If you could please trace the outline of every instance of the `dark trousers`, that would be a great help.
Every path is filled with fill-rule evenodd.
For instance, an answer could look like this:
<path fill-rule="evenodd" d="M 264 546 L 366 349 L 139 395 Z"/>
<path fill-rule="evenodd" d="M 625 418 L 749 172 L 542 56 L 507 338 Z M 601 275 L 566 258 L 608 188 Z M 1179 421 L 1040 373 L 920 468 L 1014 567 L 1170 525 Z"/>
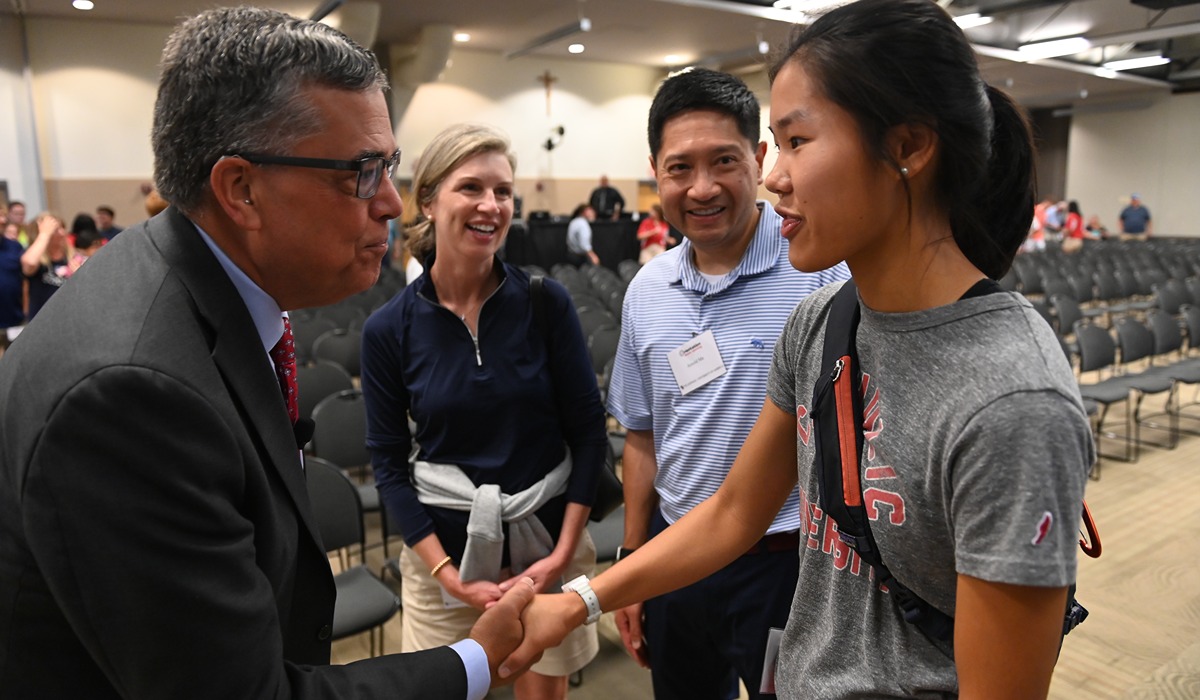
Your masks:
<path fill-rule="evenodd" d="M 768 630 L 772 627 L 783 628 L 787 620 L 798 577 L 798 552 L 794 548 L 789 551 L 767 551 L 743 555 L 729 565 L 700 582 L 646 602 L 644 631 L 649 651 L 655 700 L 730 700 L 738 697 L 737 680 L 741 678 L 753 700 L 764 696 L 759 694 Z M 660 512 L 656 513 L 651 524 L 651 536 L 660 533 L 668 525 Z"/>

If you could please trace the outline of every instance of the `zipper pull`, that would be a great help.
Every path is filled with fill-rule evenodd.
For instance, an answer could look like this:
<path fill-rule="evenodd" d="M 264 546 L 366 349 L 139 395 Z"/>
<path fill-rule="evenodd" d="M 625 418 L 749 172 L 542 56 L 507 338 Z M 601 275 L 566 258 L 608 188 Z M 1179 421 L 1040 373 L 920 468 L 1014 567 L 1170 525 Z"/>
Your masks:
<path fill-rule="evenodd" d="M 835 363 L 834 367 L 831 373 L 830 380 L 832 382 L 836 382 L 840 375 L 843 369 L 845 364 L 843 359 L 839 358 Z"/>

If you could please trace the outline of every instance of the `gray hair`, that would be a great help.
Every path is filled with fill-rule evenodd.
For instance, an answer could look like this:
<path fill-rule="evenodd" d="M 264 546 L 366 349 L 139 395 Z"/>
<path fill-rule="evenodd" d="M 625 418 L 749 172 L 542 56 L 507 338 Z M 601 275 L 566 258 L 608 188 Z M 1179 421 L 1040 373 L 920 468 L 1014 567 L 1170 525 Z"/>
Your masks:
<path fill-rule="evenodd" d="M 387 89 L 387 80 L 373 54 L 336 30 L 322 24 L 263 9 L 243 7 L 209 10 L 183 22 L 171 35 L 164 49 L 152 132 L 155 183 L 160 195 L 186 213 L 201 205 L 211 169 L 222 156 L 241 152 L 282 153 L 293 142 L 317 132 L 322 127 L 318 114 L 301 92 L 307 87 L 318 86 L 364 92 Z"/>
<path fill-rule="evenodd" d="M 433 139 L 417 161 L 412 184 L 412 191 L 418 207 L 417 217 L 406 230 L 406 244 L 411 254 L 423 264 L 427 256 L 435 250 L 435 234 L 434 225 L 423 213 L 422 208 L 432 203 L 445 179 L 466 160 L 477 155 L 487 153 L 499 153 L 504 155 L 515 173 L 516 160 L 507 137 L 492 127 L 474 124 L 457 124 L 446 128 Z"/>

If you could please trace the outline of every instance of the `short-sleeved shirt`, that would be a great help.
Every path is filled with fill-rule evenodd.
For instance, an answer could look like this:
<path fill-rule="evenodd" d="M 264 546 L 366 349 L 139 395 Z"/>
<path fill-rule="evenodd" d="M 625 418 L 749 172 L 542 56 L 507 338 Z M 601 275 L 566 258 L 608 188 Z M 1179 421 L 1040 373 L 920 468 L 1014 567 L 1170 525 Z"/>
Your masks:
<path fill-rule="evenodd" d="M 636 430 L 653 430 L 657 463 L 655 483 L 664 517 L 672 523 L 715 492 L 725 477 L 762 408 L 773 349 L 785 321 L 800 300 L 824 285 L 849 278 L 849 271 L 843 263 L 812 275 L 795 270 L 787 260 L 788 243 L 780 235 L 781 218 L 766 201 L 757 203 L 761 211 L 754 237 L 736 268 L 716 283 L 708 281 L 695 267 L 689 240 L 648 262 L 630 284 L 623 303 L 622 326 L 608 397 L 609 412 L 625 427 Z M 727 373 L 684 396 L 669 366 L 668 353 L 706 330 L 712 330 Z M 798 528 L 798 494 L 793 492 L 768 532 L 794 531 Z"/>
<path fill-rule="evenodd" d="M 1076 534 L 1086 476 L 1094 457 L 1094 447 L 1075 379 L 1052 330 L 1019 294 L 995 293 L 917 312 L 884 314 L 864 307 L 856 339 L 863 376 L 864 415 L 863 488 L 873 531 L 884 561 L 896 578 L 943 612 L 954 615 L 957 574 L 1016 585 L 1058 587 L 1074 582 Z M 954 697 L 958 690 L 952 643 L 934 642 L 902 617 L 898 605 L 874 583 L 873 571 L 839 540 L 831 519 L 825 516 L 815 469 L 810 408 L 821 357 L 829 302 L 836 289 L 833 285 L 811 296 L 788 322 L 776 350 L 769 386 L 771 401 L 795 418 L 802 521 L 799 581 L 782 644 L 776 680 L 780 698 L 897 697 Z"/>
<path fill-rule="evenodd" d="M 24 319 L 22 304 L 23 277 L 20 260 L 24 250 L 19 242 L 0 236 L 0 329 L 20 325 Z"/>
<path fill-rule="evenodd" d="M 1131 206 L 1127 206 L 1120 212 L 1120 219 L 1122 223 L 1124 232 L 1130 234 L 1140 234 L 1145 232 L 1147 225 L 1151 218 L 1148 208 L 1141 206 L 1135 207 Z"/>
<path fill-rule="evenodd" d="M 34 274 L 25 276 L 28 282 L 28 320 L 32 321 L 36 315 L 55 292 L 65 284 L 71 273 L 68 261 L 63 259 L 54 261 L 49 264 L 41 264 Z"/>
<path fill-rule="evenodd" d="M 582 255 L 592 250 L 592 230 L 590 224 L 587 219 L 581 216 L 571 220 L 568 225 L 567 244 L 568 252 L 578 255 Z"/>

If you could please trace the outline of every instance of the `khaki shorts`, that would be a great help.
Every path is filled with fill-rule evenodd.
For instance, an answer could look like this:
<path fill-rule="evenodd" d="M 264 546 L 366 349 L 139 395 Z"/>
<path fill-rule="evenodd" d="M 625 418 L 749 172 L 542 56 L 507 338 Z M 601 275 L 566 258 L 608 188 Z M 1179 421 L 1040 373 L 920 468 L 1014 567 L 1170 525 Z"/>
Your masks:
<path fill-rule="evenodd" d="M 444 603 L 442 588 L 430 575 L 427 566 L 409 547 L 405 547 L 399 557 L 402 580 L 401 594 L 402 602 L 402 651 L 409 652 L 444 646 L 466 638 L 481 612 L 470 606 L 447 609 Z M 583 668 L 598 654 L 599 646 L 596 624 L 579 627 L 572 631 L 559 646 L 546 650 L 541 660 L 532 666 L 531 671 L 548 676 L 566 676 Z M 590 577 L 594 574 L 596 555 L 594 544 L 585 528 L 574 556 L 564 575 L 564 581 L 583 574 Z M 547 592 L 557 592 L 548 588 Z"/>

